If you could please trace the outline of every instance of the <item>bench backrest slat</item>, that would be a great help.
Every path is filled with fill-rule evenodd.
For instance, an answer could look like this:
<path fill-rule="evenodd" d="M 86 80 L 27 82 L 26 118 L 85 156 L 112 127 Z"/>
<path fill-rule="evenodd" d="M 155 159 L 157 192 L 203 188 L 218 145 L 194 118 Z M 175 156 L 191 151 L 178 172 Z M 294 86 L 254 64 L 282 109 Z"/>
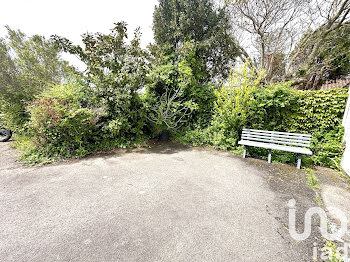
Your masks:
<path fill-rule="evenodd" d="M 264 130 L 248 129 L 244 128 L 242 134 L 242 140 L 254 141 L 261 142 L 276 144 L 286 145 L 290 145 L 300 147 L 310 147 L 312 136 L 308 134 L 291 133 L 285 132 L 268 131 Z"/>
<path fill-rule="evenodd" d="M 309 147 L 309 144 L 303 143 L 291 142 L 287 141 L 283 141 L 275 139 L 263 138 L 248 136 L 242 136 L 242 139 L 245 140 L 254 141 L 270 143 L 279 144 L 283 144 L 296 146 L 303 147 Z"/>
<path fill-rule="evenodd" d="M 308 137 L 297 135 L 290 135 L 291 133 L 280 134 L 270 133 L 264 133 L 252 131 L 246 132 L 245 131 L 244 129 L 242 134 L 256 135 L 261 136 L 269 136 L 279 138 L 292 139 L 300 141 L 304 141 L 308 142 L 311 141 L 311 137 L 312 136 Z"/>
<path fill-rule="evenodd" d="M 243 134 L 242 137 L 243 139 L 250 140 L 268 141 L 269 142 L 277 143 L 294 144 L 300 146 L 308 146 L 309 144 L 309 142 L 304 140 L 290 139 L 283 138 L 279 138 L 274 136 L 261 136 L 257 135 Z"/>
<path fill-rule="evenodd" d="M 288 135 L 293 136 L 310 137 L 310 138 L 313 137 L 309 134 L 293 133 L 283 132 L 273 131 L 261 130 L 251 129 L 243 128 L 243 132 L 245 130 L 251 132 L 258 132 L 271 134 L 275 134 Z"/>

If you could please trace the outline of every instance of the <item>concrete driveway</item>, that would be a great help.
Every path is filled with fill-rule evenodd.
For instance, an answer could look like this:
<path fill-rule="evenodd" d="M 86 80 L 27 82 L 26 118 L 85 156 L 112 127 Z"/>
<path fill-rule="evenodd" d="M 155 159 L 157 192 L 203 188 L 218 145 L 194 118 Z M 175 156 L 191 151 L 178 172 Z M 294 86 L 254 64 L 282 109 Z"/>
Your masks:
<path fill-rule="evenodd" d="M 292 166 L 269 164 L 261 160 L 243 159 L 230 153 L 170 144 L 156 145 L 148 149 L 122 150 L 111 154 L 40 167 L 23 167 L 15 161 L 15 151 L 3 142 L 0 146 L 0 261 L 285 261 L 311 261 L 313 242 L 320 243 L 321 237 L 315 232 L 307 241 L 297 242 L 288 235 L 288 199 L 295 198 L 300 212 L 315 205 L 314 192 L 305 183 L 304 174 Z M 303 213 L 297 227 L 303 227 Z"/>

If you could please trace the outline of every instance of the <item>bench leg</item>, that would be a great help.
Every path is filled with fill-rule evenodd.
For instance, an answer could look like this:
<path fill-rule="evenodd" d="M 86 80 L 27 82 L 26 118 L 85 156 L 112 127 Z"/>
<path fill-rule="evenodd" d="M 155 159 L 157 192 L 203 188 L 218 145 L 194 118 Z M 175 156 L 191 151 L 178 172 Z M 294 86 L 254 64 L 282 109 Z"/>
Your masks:
<path fill-rule="evenodd" d="M 244 158 L 246 158 L 247 148 L 247 146 L 244 146 L 243 157 Z"/>
<path fill-rule="evenodd" d="M 297 168 L 300 169 L 301 167 L 301 154 L 297 154 Z"/>
<path fill-rule="evenodd" d="M 269 150 L 268 155 L 268 163 L 271 163 L 271 150 Z"/>

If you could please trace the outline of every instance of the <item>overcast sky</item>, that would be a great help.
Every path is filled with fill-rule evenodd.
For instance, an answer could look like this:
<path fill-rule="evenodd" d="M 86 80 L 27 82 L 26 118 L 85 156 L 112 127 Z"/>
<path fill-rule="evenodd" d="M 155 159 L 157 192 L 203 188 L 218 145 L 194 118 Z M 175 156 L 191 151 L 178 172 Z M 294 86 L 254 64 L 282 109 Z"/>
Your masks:
<path fill-rule="evenodd" d="M 154 7 L 159 2 L 156 0 L 1 0 L 0 29 L 0 36 L 3 37 L 6 33 L 5 25 L 9 25 L 13 29 L 19 29 L 28 35 L 38 34 L 43 35 L 48 38 L 52 35 L 55 34 L 65 37 L 71 40 L 76 44 L 80 44 L 81 35 L 86 32 L 99 32 L 108 33 L 113 26 L 113 23 L 123 20 L 128 23 L 128 30 L 130 35 L 132 35 L 133 30 L 139 26 L 141 27 L 142 37 L 142 46 L 145 46 L 153 40 L 152 23 Z"/>

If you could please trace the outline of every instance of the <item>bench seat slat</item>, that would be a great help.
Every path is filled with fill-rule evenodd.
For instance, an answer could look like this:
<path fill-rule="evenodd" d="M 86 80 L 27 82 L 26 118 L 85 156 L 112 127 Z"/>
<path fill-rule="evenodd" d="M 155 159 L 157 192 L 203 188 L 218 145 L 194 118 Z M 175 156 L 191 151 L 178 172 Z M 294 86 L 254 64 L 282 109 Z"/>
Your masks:
<path fill-rule="evenodd" d="M 265 148 L 275 150 L 279 150 L 284 151 L 297 153 L 301 154 L 312 155 L 312 151 L 310 149 L 297 147 L 290 146 L 280 145 L 269 143 L 258 142 L 254 141 L 242 140 L 238 142 L 238 144 L 247 146 L 251 146 Z"/>
<path fill-rule="evenodd" d="M 250 132 L 248 131 L 263 133 L 273 134 L 277 134 L 293 136 L 310 137 L 310 138 L 313 137 L 309 134 L 293 133 L 283 132 L 273 131 L 259 130 L 253 129 L 249 129 L 243 128 L 243 132 L 244 131 Z"/>
<path fill-rule="evenodd" d="M 244 131 L 243 130 L 242 135 L 251 135 L 268 136 L 279 138 L 293 139 L 298 140 L 307 141 L 311 141 L 311 137 L 307 137 L 296 135 L 298 136 L 284 135 L 280 134 L 266 133 L 262 133 L 251 131 Z"/>
<path fill-rule="evenodd" d="M 263 142 L 273 143 L 284 144 L 294 145 L 304 147 L 308 147 L 310 146 L 310 142 L 306 141 L 293 139 L 279 138 L 267 136 L 253 135 L 243 134 L 242 137 L 242 139 L 247 140 L 255 140 Z"/>

